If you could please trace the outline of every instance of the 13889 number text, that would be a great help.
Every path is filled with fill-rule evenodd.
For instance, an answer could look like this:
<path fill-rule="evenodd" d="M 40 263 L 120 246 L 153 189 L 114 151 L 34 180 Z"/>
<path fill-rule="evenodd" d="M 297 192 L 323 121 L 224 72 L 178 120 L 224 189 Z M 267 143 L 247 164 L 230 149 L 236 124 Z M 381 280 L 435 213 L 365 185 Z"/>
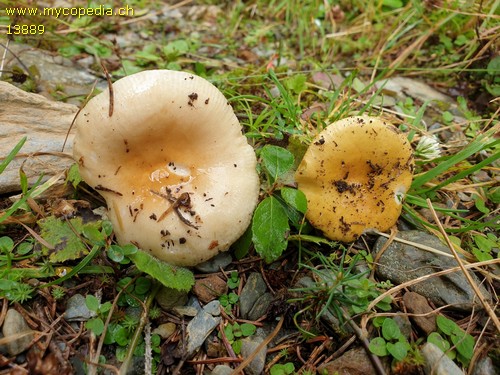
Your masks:
<path fill-rule="evenodd" d="M 8 25 L 7 28 L 7 34 L 10 35 L 30 35 L 43 34 L 45 30 L 43 25 L 30 25 L 25 24 L 21 25 Z"/>

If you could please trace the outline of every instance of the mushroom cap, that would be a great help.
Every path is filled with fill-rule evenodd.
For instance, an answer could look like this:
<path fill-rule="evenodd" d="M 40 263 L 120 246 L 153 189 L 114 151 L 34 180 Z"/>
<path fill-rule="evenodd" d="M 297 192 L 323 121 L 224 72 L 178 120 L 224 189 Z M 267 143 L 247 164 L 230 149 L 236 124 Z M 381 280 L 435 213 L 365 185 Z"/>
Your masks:
<path fill-rule="evenodd" d="M 338 121 L 330 125 L 317 135 L 307 150 L 297 170 L 295 177 L 298 187 L 306 196 L 308 203 L 307 218 L 313 226 L 323 231 L 328 238 L 345 242 L 353 241 L 364 232 L 370 229 L 385 231 L 395 224 L 402 210 L 402 201 L 412 182 L 413 154 L 409 141 L 393 125 L 379 118 L 366 116 L 355 116 Z"/>
<path fill-rule="evenodd" d="M 81 175 L 85 181 L 105 198 L 108 208 L 108 216 L 113 224 L 116 237 L 120 244 L 132 243 L 160 259 L 175 265 L 191 266 L 207 260 L 226 249 L 243 234 L 250 222 L 259 195 L 259 179 L 256 170 L 256 155 L 243 134 L 239 122 L 224 95 L 208 81 L 190 73 L 165 70 L 151 70 L 124 77 L 113 84 L 113 114 L 109 116 L 110 99 L 108 90 L 91 99 L 79 115 L 75 123 L 77 127 L 74 144 L 74 158 L 78 162 Z"/>

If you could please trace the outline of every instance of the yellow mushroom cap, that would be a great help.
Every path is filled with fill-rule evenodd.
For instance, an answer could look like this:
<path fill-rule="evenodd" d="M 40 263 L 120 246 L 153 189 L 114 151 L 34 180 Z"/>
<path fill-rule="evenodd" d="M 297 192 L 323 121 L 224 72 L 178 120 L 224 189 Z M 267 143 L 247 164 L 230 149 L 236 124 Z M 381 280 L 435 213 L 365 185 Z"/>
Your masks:
<path fill-rule="evenodd" d="M 412 182 L 413 162 L 412 149 L 406 137 L 391 124 L 376 117 L 356 116 L 337 121 L 324 129 L 313 141 L 307 150 L 295 176 L 298 187 L 306 196 L 308 203 L 307 218 L 313 226 L 321 230 L 328 238 L 345 242 L 353 241 L 367 230 L 374 229 L 385 231 L 395 224 L 401 212 L 403 199 Z"/>
<path fill-rule="evenodd" d="M 113 83 L 113 114 L 109 116 L 110 99 L 108 90 L 91 99 L 77 118 L 74 154 L 84 180 L 105 198 L 109 215 L 119 244 L 133 243 L 160 259 L 176 265 L 191 266 L 209 259 L 221 251 L 225 251 L 247 228 L 258 200 L 259 184 L 254 150 L 247 142 L 237 118 L 223 94 L 214 86 L 203 78 L 188 73 L 164 70 L 151 70 L 128 76 Z"/>

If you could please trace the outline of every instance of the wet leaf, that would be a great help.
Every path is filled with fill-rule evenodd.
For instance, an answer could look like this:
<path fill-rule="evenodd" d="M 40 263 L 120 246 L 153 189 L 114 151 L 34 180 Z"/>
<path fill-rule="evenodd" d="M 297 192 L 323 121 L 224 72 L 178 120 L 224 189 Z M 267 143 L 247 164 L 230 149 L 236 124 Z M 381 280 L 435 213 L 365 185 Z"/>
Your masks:
<path fill-rule="evenodd" d="M 271 263 L 279 257 L 286 248 L 288 242 L 286 237 L 290 229 L 287 215 L 283 207 L 276 198 L 271 196 L 266 198 L 260 203 L 255 211 L 252 223 L 252 239 L 256 250 L 263 258 L 267 263 Z"/>
<path fill-rule="evenodd" d="M 286 203 L 298 211 L 305 214 L 307 210 L 307 200 L 304 193 L 300 190 L 287 187 L 283 187 L 280 191 L 282 196 Z"/>
<path fill-rule="evenodd" d="M 128 255 L 129 257 L 137 267 L 141 271 L 145 272 L 163 284 L 164 286 L 183 291 L 189 291 L 194 284 L 194 277 L 191 271 L 185 268 L 177 267 L 161 261 L 154 257 L 142 251 L 137 251 L 136 253 Z"/>
<path fill-rule="evenodd" d="M 283 175 L 290 170 L 294 163 L 294 158 L 292 154 L 287 150 L 281 147 L 271 145 L 267 145 L 262 148 L 260 155 L 262 158 L 262 163 L 264 167 L 268 172 L 272 179 L 275 180 L 279 177 Z"/>

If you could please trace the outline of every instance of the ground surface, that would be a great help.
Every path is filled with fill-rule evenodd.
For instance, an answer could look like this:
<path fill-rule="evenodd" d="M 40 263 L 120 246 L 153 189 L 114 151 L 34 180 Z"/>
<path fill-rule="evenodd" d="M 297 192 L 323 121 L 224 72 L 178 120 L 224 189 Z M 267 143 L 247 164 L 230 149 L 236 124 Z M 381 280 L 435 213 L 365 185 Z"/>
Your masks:
<path fill-rule="evenodd" d="M 2 196 L 0 259 L 3 336 L 4 349 L 0 362 L 3 373 L 79 373 L 97 371 L 141 373 L 200 373 L 213 371 L 216 365 L 245 366 L 247 373 L 334 373 L 350 366 L 350 373 L 429 373 L 425 342 L 433 342 L 452 357 L 457 368 L 494 374 L 498 360 L 498 319 L 494 310 L 498 303 L 498 159 L 499 31 L 498 1 L 318 1 L 178 2 L 130 1 L 133 16 L 33 14 L 8 15 L 3 9 L 15 5 L 11 2 L 0 1 L 0 52 L 9 49 L 2 58 L 2 79 L 26 91 L 40 93 L 53 100 L 81 105 L 91 93 L 91 84 L 77 73 L 83 72 L 98 79 L 97 90 L 105 90 L 109 81 L 147 69 L 185 70 L 209 79 L 226 95 L 258 156 L 261 184 L 260 203 L 250 229 L 228 254 L 205 268 L 179 269 L 164 265 L 142 266 L 133 246 L 116 246 L 110 225 L 89 211 L 103 205 L 103 199 L 80 180 L 76 168 L 67 171 L 67 187 L 37 198 L 19 181 L 23 199 L 17 210 L 10 211 L 12 192 Z M 380 235 L 364 235 L 353 243 L 332 242 L 308 224 L 292 173 L 316 133 L 335 120 L 359 114 L 381 115 L 405 133 L 415 153 L 416 173 L 401 217 L 390 233 L 397 239 L 408 235 L 414 246 L 404 257 L 401 248 L 384 264 L 384 257 L 394 253 L 376 241 Z M 442 291 L 436 295 L 411 288 L 422 284 L 415 273 L 409 281 L 380 271 L 404 263 L 424 247 L 447 252 L 449 239 L 467 263 L 482 262 L 473 281 L 453 279 L 433 288 Z M 21 8 L 64 7 L 68 10 L 88 5 L 82 1 L 15 2 Z M 433 256 L 421 264 L 445 272 L 459 263 L 438 263 Z M 17 48 L 35 49 L 39 55 L 30 63 Z M 117 10 L 122 4 L 112 2 L 87 6 L 105 13 L 106 5 Z M 15 332 L 4 331 L 11 321 L 20 324 Z M 28 340 L 11 335 L 29 329 Z M 68 67 L 68 80 L 61 81 L 62 65 Z M 429 233 L 441 239 L 442 247 L 426 237 Z M 261 343 L 267 344 L 267 356 L 256 350 Z M 157 280 L 174 287 L 165 292 Z M 460 289 L 457 300 L 446 299 Z M 464 299 L 470 304 L 457 309 Z M 50 66 L 42 56 L 53 58 Z"/>

